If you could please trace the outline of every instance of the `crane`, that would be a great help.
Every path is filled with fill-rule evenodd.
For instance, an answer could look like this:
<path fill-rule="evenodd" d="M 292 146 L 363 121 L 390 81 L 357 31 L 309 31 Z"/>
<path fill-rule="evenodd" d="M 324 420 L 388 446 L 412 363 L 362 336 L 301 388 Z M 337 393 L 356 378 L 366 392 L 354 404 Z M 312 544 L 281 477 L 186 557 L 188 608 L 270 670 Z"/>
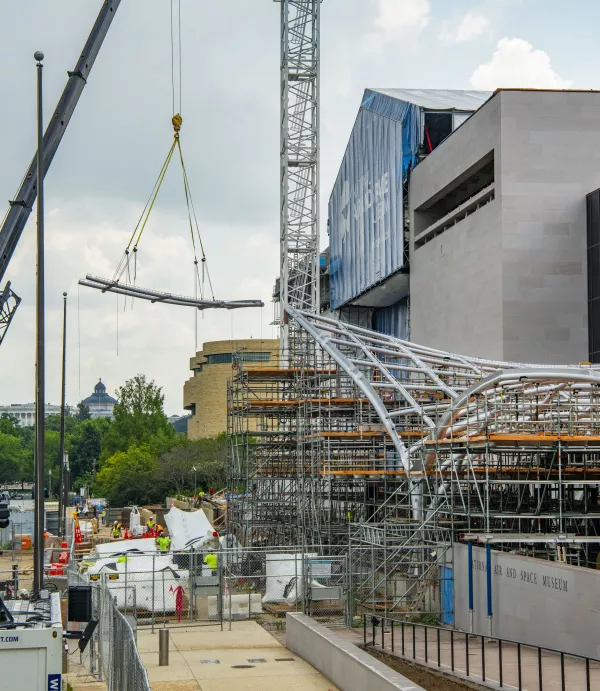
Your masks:
<path fill-rule="evenodd" d="M 320 301 L 319 294 L 319 88 L 320 66 L 320 5 L 323 0 L 278 0 L 281 4 L 281 54 L 280 187 L 280 279 L 279 286 L 281 305 L 280 317 L 282 354 L 294 350 L 295 332 L 291 332 L 286 307 L 318 313 Z"/>
<path fill-rule="evenodd" d="M 281 4 L 281 33 L 280 212 L 280 269 L 282 350 L 289 351 L 290 337 L 286 306 L 317 313 L 319 309 L 319 96 L 320 50 L 320 0 L 273 0 Z M 105 0 L 74 70 L 68 73 L 69 79 L 44 136 L 44 177 L 54 157 L 121 0 Z M 37 160 L 35 155 L 0 229 L 0 280 L 2 280 L 33 207 L 36 197 Z M 1 344 L 20 301 L 8 282 L 0 295 L 0 340 Z"/>
<path fill-rule="evenodd" d="M 44 135 L 43 143 L 44 159 L 43 164 L 45 177 L 86 84 L 88 78 L 121 0 L 103 0 L 102 6 L 74 69 L 68 72 L 68 80 Z M 30 215 L 37 196 L 37 155 L 35 155 L 22 181 L 15 198 L 9 202 L 9 209 L 0 228 L 0 281 L 2 280 Z M 0 296 L 0 345 L 4 338 L 21 300 L 12 289 L 8 281 Z"/>

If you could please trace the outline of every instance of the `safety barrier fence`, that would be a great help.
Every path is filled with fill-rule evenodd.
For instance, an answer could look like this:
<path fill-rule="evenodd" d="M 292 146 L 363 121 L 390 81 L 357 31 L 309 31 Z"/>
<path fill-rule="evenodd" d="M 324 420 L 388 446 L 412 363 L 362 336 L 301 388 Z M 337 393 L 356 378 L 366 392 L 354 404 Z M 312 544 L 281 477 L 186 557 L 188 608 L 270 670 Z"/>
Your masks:
<path fill-rule="evenodd" d="M 577 655 L 539 646 L 533 646 L 515 641 L 441 627 L 397 620 L 392 618 L 363 615 L 363 631 L 364 645 L 391 652 L 413 661 L 438 668 L 472 680 L 525 691 L 556 689 L 563 691 L 589 691 L 600 688 L 600 660 Z"/>
<path fill-rule="evenodd" d="M 68 571 L 82 576 L 86 583 L 106 582 L 122 612 L 133 616 L 138 626 L 166 626 L 225 623 L 238 619 L 254 619 L 271 628 L 284 628 L 285 613 L 291 611 L 302 612 L 329 626 L 360 626 L 363 612 L 397 613 L 418 621 L 425 613 L 440 618 L 448 606 L 441 598 L 445 583 L 443 574 L 429 564 L 427 581 L 417 578 L 424 567 L 416 560 L 408 560 L 402 551 L 392 564 L 385 565 L 383 551 L 364 546 L 320 546 L 300 548 L 296 546 L 240 547 L 218 550 L 214 555 L 216 566 L 208 561 L 209 551 L 195 551 L 144 553 L 132 551 L 122 555 L 116 542 L 114 554 L 105 554 L 101 557 L 81 556 L 72 551 Z M 394 565 L 397 570 L 388 578 L 383 578 L 384 571 L 390 573 Z"/>
<path fill-rule="evenodd" d="M 127 615 L 119 610 L 115 593 L 109 589 L 105 576 L 99 581 L 92 584 L 92 617 L 98 620 L 98 624 L 85 651 L 80 657 L 81 664 L 93 676 L 107 684 L 109 691 L 150 691 L 150 686 L 146 672 L 138 652 L 136 641 L 136 634 Z M 69 581 L 70 585 L 89 585 L 85 577 L 76 572 L 71 572 Z"/>

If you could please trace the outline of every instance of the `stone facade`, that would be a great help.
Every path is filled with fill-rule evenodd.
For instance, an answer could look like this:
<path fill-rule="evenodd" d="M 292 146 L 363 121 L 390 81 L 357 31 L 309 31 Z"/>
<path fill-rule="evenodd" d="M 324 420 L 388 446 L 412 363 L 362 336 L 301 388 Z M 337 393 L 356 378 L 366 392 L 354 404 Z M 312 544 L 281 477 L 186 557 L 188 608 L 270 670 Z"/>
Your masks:
<path fill-rule="evenodd" d="M 588 360 L 586 224 L 586 195 L 600 186 L 600 171 L 596 152 L 600 143 L 600 92 L 524 90 L 500 90 L 412 171 L 410 186 L 411 339 L 416 342 L 474 356 L 532 363 L 572 364 Z"/>
<path fill-rule="evenodd" d="M 184 384 L 184 408 L 192 413 L 188 426 L 188 438 L 195 439 L 215 436 L 227 430 L 227 383 L 234 373 L 233 364 L 236 359 L 243 358 L 245 367 L 277 366 L 280 344 L 278 339 L 249 339 L 232 341 L 228 340 L 203 343 L 203 349 L 190 359 L 190 368 L 195 374 Z"/>

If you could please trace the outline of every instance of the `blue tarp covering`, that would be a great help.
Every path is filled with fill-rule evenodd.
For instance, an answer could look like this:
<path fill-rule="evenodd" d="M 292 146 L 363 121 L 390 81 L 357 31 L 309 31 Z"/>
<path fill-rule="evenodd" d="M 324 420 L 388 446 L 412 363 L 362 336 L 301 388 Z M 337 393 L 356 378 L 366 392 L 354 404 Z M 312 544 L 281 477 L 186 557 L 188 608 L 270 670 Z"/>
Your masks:
<path fill-rule="evenodd" d="M 418 105 L 382 94 L 378 92 L 366 89 L 363 98 L 361 107 L 374 113 L 401 123 L 402 129 L 402 178 L 406 179 L 408 170 L 416 164 L 420 141 L 421 109 Z"/>
<path fill-rule="evenodd" d="M 334 310 L 401 268 L 403 263 L 402 159 L 402 123 L 388 117 L 384 117 L 365 108 L 360 108 L 329 203 L 331 298 L 331 305 Z"/>
<path fill-rule="evenodd" d="M 423 110 L 436 110 L 467 115 L 476 110 L 492 95 L 488 92 L 448 90 L 386 89 L 366 89 L 329 202 L 330 265 L 331 283 L 331 307 L 336 310 L 403 267 L 403 224 L 402 185 L 411 167 L 417 164 L 421 135 L 421 115 Z"/>
<path fill-rule="evenodd" d="M 388 307 L 376 310 L 373 315 L 373 330 L 404 340 L 409 340 L 408 325 L 408 304 L 406 299 Z"/>

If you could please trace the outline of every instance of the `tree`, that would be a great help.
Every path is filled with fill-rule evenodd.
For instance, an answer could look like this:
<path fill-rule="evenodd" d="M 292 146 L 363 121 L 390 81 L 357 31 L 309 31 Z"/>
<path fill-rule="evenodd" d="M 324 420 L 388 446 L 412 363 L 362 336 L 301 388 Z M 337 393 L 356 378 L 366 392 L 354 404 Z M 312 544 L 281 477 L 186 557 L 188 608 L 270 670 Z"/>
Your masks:
<path fill-rule="evenodd" d="M 102 443 L 103 438 L 110 426 L 110 420 L 100 418 L 96 419 L 87 419 L 80 423 L 74 433 L 66 437 L 66 448 L 69 454 L 69 463 L 73 480 L 73 487 L 77 486 L 81 476 L 92 473 L 98 469 Z"/>
<path fill-rule="evenodd" d="M 22 448 L 20 438 L 0 431 L 0 483 L 12 482 L 20 480 L 22 455 Z"/>
<path fill-rule="evenodd" d="M 45 421 L 45 429 L 58 432 L 60 431 L 60 423 L 61 417 L 59 413 L 46 416 Z M 65 416 L 65 433 L 69 434 L 75 431 L 79 424 L 79 422 L 77 418 L 66 413 Z"/>
<path fill-rule="evenodd" d="M 113 422 L 103 438 L 101 458 L 106 459 L 119 451 L 125 451 L 132 446 L 138 446 L 149 443 L 151 439 L 155 437 L 163 440 L 162 446 L 174 440 L 176 435 L 173 427 L 169 423 L 163 409 L 164 396 L 161 388 L 152 381 L 148 381 L 144 375 L 138 374 L 118 389 L 117 394 L 119 401 L 113 408 Z"/>
<path fill-rule="evenodd" d="M 6 413 L 3 413 L 0 417 L 0 432 L 11 435 L 11 436 L 20 437 L 20 432 L 17 418 Z"/>
<path fill-rule="evenodd" d="M 123 506 L 137 504 L 151 503 L 161 498 L 161 489 L 156 482 L 156 475 L 158 468 L 156 458 L 147 444 L 139 446 L 132 446 L 126 451 L 117 452 L 106 460 L 96 477 L 95 492 L 103 494 L 113 506 Z"/>
<path fill-rule="evenodd" d="M 207 490 L 211 488 L 219 489 L 226 485 L 227 471 L 227 442 L 225 433 L 213 438 L 208 438 L 192 441 L 186 440 L 158 458 L 159 472 L 166 482 L 166 490 L 179 494 L 186 490 L 193 491 L 195 478 L 198 490 Z M 196 472 L 192 471 L 195 466 Z"/>
<path fill-rule="evenodd" d="M 82 422 L 91 418 L 91 414 L 88 406 L 83 403 L 84 402 L 79 402 L 77 406 L 77 412 L 75 415 L 76 419 Z"/>

